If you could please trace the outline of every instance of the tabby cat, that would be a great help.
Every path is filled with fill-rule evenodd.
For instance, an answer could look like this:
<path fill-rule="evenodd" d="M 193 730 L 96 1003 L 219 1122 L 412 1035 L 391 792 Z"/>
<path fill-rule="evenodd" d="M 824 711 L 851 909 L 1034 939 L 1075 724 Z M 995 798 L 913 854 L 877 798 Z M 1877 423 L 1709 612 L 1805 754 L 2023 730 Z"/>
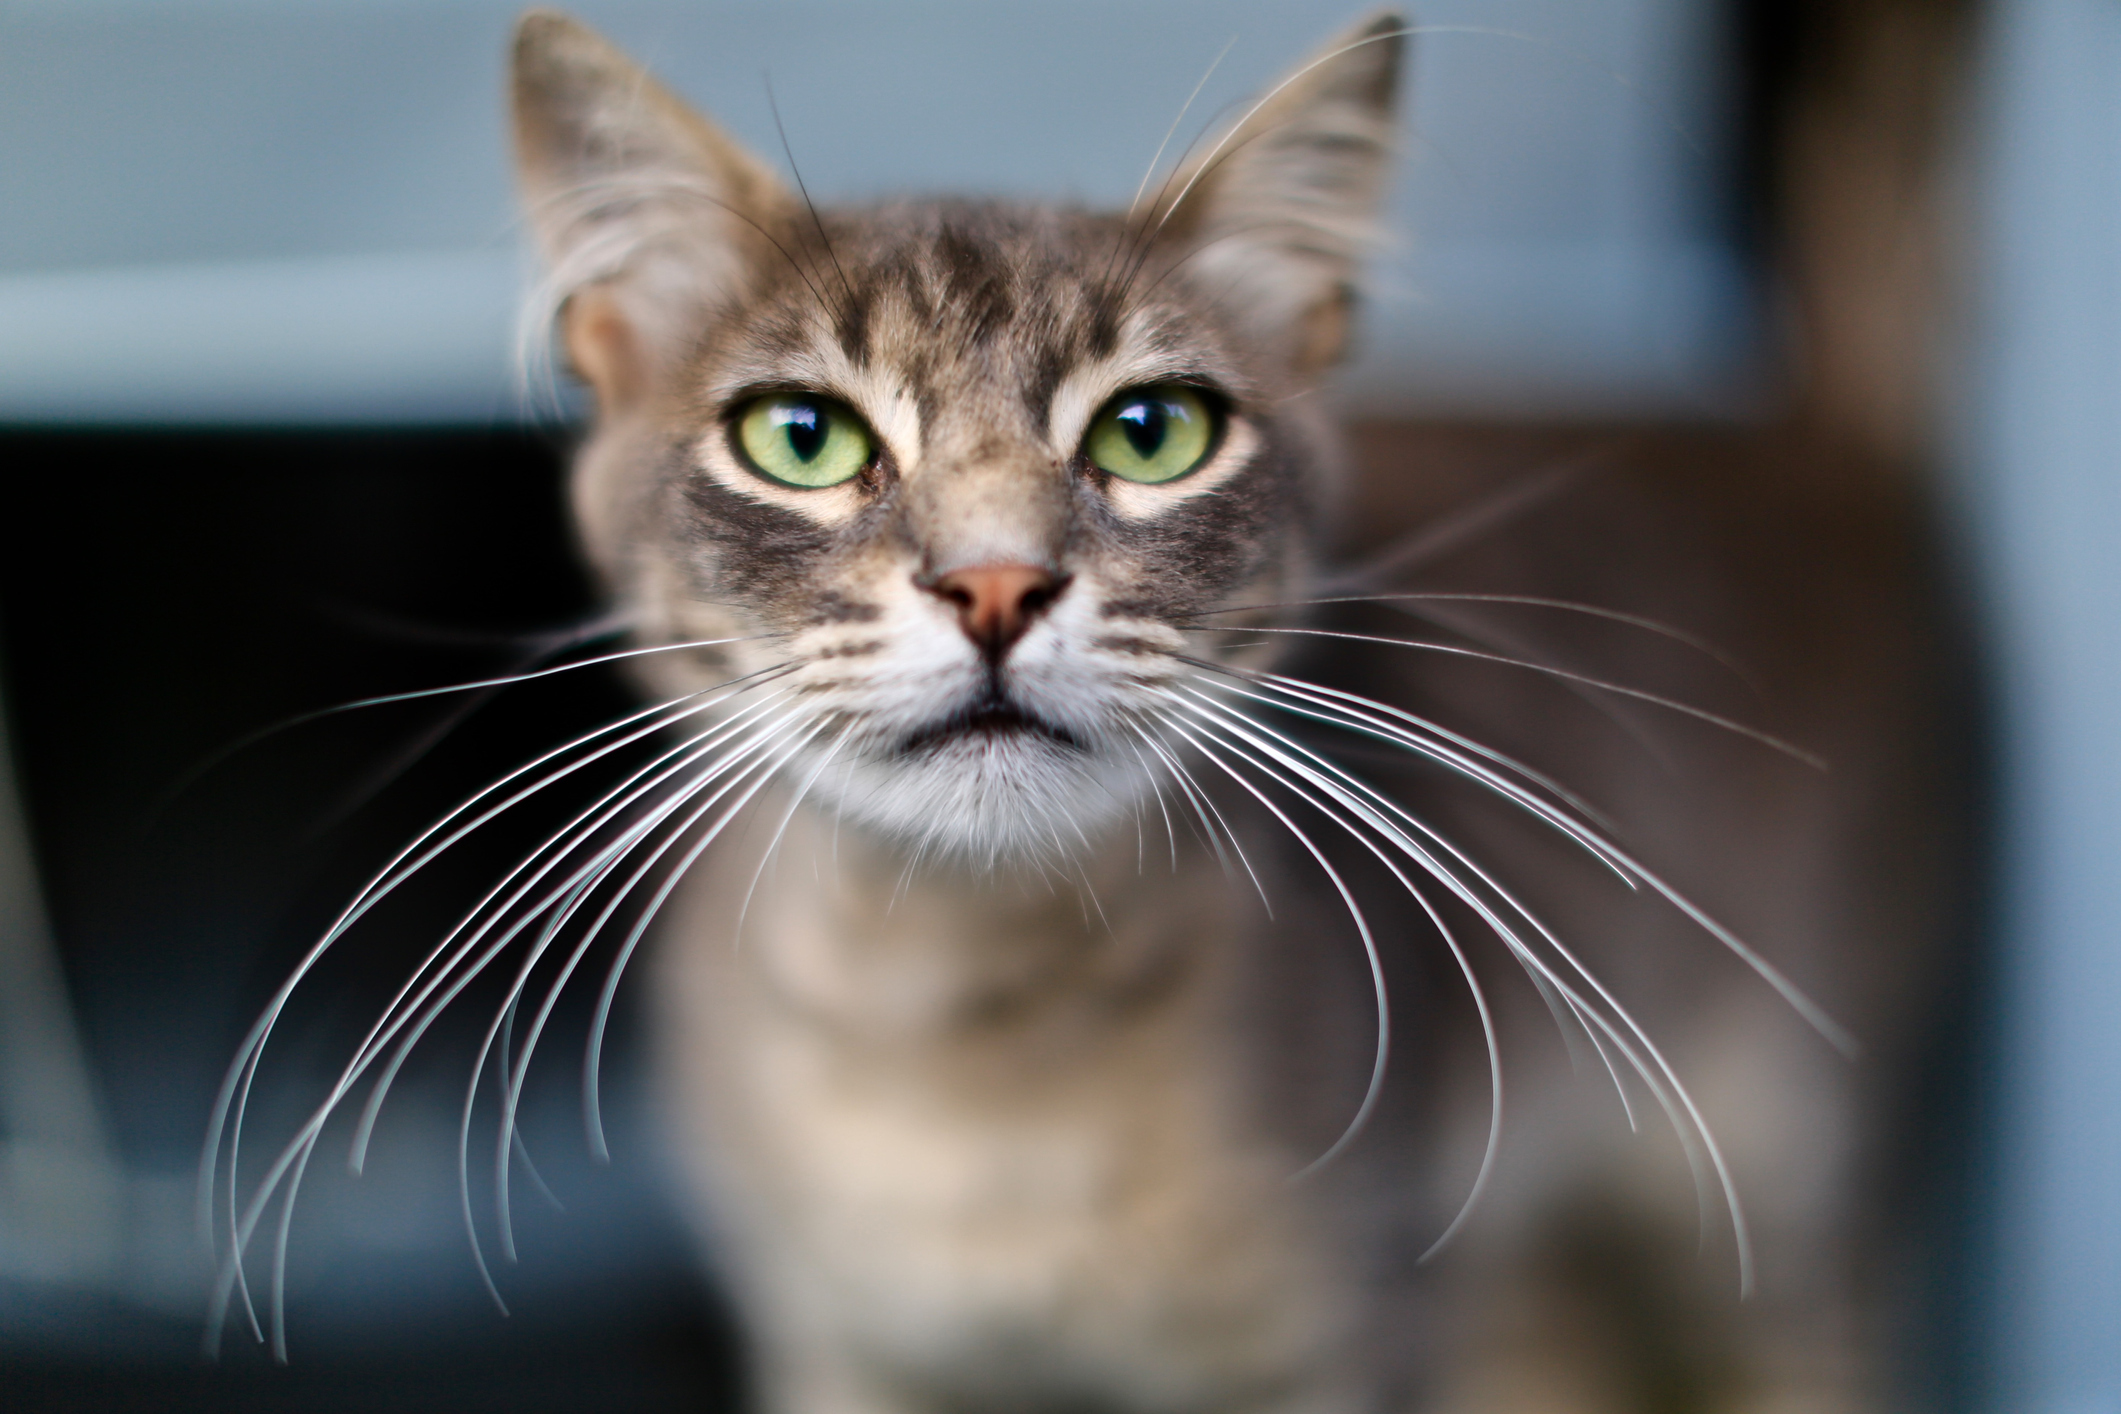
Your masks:
<path fill-rule="evenodd" d="M 1669 802 L 1703 750 L 1668 744 L 1663 764 L 1551 685 L 1624 709 L 1667 710 L 1663 694 L 1628 693 L 1625 650 L 1590 675 L 1464 632 L 1411 641 L 1500 672 L 1461 681 L 1395 657 L 1406 610 L 1449 628 L 1484 594 L 1424 596 L 1326 567 L 1345 461 L 1318 389 L 1348 342 L 1353 293 L 1391 159 L 1406 25 L 1383 13 L 1335 38 L 1121 212 L 950 199 L 820 211 L 589 30 L 543 11 L 521 21 L 513 71 L 520 170 L 567 359 L 596 399 L 572 488 L 580 537 L 634 638 L 624 657 L 653 706 L 530 765 L 408 849 L 319 947 L 463 831 L 565 774 L 650 753 L 445 939 L 236 1223 L 220 1301 L 246 1300 L 240 1253 L 356 1079 L 394 1066 L 443 1005 L 497 958 L 521 970 L 486 1039 L 516 1088 L 556 996 L 601 936 L 616 953 L 603 1000 L 654 917 L 661 1098 L 691 1215 L 752 1336 L 760 1407 L 789 1414 L 913 1414 L 917 1411 L 1849 1410 L 1883 1399 L 1871 1302 L 1855 1281 L 1866 1092 L 1837 1047 L 1891 1045 L 1897 1022 L 1860 986 L 1809 997 L 1776 969 L 1870 946 L 1837 869 L 1860 820 L 1761 733 L 1719 747 L 1717 800 L 1691 812 Z M 223 1098 L 238 1118 L 270 1011 Z M 1649 640 L 1666 631 L 1614 611 L 1598 624 Z M 1752 729 L 1700 708 L 1701 731 Z M 509 1109 L 495 1167 L 506 1204 Z"/>

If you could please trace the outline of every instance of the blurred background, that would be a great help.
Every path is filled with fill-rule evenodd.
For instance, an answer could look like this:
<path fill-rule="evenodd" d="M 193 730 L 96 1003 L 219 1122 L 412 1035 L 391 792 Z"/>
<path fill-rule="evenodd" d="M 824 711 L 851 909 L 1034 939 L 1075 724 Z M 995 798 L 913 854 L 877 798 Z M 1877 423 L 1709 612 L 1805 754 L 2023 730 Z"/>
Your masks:
<path fill-rule="evenodd" d="M 592 612 L 559 508 L 570 396 L 517 377 L 513 309 L 531 271 L 507 176 L 501 59 L 517 5 L 499 0 L 0 0 L 0 656 L 10 753 L 0 753 L 0 1402 L 11 1408 L 682 1408 L 733 1383 L 731 1354 L 660 1190 L 629 1026 L 615 1029 L 608 1168 L 584 1157 L 572 1068 L 559 1053 L 526 1103 L 529 1142 L 566 1212 L 521 1200 L 521 1263 L 501 1275 L 515 1315 L 498 1320 L 466 1257 L 455 1197 L 456 1110 L 476 1035 L 443 1034 L 410 1065 L 363 1180 L 318 1162 L 289 1257 L 295 1364 L 279 1370 L 234 1330 L 218 1366 L 197 1354 L 208 1274 L 191 1210 L 198 1147 L 223 1067 L 273 987 L 366 874 L 437 811 L 549 741 L 556 722 L 599 722 L 626 701 L 616 682 L 574 673 L 483 706 L 479 728 L 414 761 L 447 720 L 425 707 L 321 721 L 195 771 L 256 728 L 337 702 L 508 671 L 554 626 Z M 1344 397 L 1373 470 L 1417 450 L 1441 472 L 1416 491 L 1376 469 L 1364 502 L 1401 524 L 1625 432 L 1649 463 L 1715 468 L 1715 506 L 1788 528 L 1776 574 L 1846 584 L 1851 526 L 1891 546 L 1892 591 L 1924 643 L 1919 685 L 1956 724 L 1936 764 L 1960 849 L 1944 914 L 1960 949 L 1954 1038 L 1929 1102 L 1942 1133 L 1927 1295 L 1929 1397 L 1942 1409 L 2121 1411 L 2121 732 L 2121 582 L 2121 9 L 2099 0 L 1434 0 L 1421 5 L 1404 173 Z M 1181 138 L 1281 71 L 1347 15 L 1312 3 L 583 2 L 571 6 L 776 163 L 786 147 L 820 202 L 944 189 L 1125 203 L 1195 79 L 1214 64 Z M 419 943 L 409 911 L 405 946 L 355 954 L 287 1028 L 281 1064 L 300 1076 L 343 1057 Z M 432 883 L 431 915 L 522 846 L 501 840 Z M 285 1134 L 302 1094 L 263 1095 L 260 1133 Z"/>

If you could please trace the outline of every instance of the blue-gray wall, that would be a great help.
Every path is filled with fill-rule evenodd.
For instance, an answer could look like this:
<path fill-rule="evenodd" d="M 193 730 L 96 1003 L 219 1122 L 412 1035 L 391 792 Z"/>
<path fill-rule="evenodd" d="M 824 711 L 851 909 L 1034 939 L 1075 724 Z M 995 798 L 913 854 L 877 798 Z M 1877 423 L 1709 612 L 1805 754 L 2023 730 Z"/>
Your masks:
<path fill-rule="evenodd" d="M 2000 1347 L 1996 1408 L 2033 1414 L 2110 1414 L 2121 1409 L 2121 8 L 2107 0 L 2005 0 L 1997 5 L 1987 53 L 1983 157 L 1979 180 L 1981 297 L 1971 373 L 1975 427 L 1960 468 L 1956 508 L 1974 560 L 1999 691 L 2004 885 L 1997 934 L 2005 1092 L 1994 1301 Z"/>
<path fill-rule="evenodd" d="M 518 0 L 337 0 L 277 5 L 226 0 L 15 0 L 0 7 L 0 420 L 481 421 L 519 410 L 508 372 L 512 307 L 522 270 L 505 162 L 500 61 Z M 1600 412 L 1727 406 L 1741 393 L 1750 342 L 1746 300 L 1717 210 L 1728 97 L 1713 6 L 1675 0 L 1426 0 L 1408 117 L 1408 157 L 1360 362 L 1346 383 L 1358 407 Z M 1089 0 L 1061 6 L 948 1 L 585 0 L 574 6 L 777 164 L 782 160 L 764 89 L 769 74 L 796 158 L 820 200 L 937 188 L 1126 201 L 1195 80 L 1231 45 L 1178 136 L 1270 81 L 1361 7 L 1286 0 Z"/>

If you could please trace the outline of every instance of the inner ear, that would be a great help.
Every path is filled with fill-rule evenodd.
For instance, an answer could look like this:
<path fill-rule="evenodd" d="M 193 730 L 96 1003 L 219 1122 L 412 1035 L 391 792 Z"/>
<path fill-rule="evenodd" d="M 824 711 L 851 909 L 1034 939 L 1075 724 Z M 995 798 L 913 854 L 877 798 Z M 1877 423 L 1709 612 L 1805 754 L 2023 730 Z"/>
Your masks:
<path fill-rule="evenodd" d="M 609 417 L 637 403 L 647 390 L 649 379 L 647 361 L 633 327 L 623 315 L 616 297 L 606 288 L 591 285 L 575 292 L 568 300 L 561 314 L 563 344 L 573 371 L 593 388 L 600 415 Z"/>
<path fill-rule="evenodd" d="M 1297 375 L 1307 378 L 1320 375 L 1341 361 L 1347 353 L 1357 299 L 1354 288 L 1343 282 L 1326 296 L 1315 302 L 1299 316 L 1293 359 Z"/>

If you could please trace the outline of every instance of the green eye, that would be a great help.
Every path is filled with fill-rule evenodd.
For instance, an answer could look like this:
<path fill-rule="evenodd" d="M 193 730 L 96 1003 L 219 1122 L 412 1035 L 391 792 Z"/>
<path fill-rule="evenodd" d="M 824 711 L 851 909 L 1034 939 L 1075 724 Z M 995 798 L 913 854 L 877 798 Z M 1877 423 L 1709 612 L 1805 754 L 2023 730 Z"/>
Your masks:
<path fill-rule="evenodd" d="M 842 403 L 805 394 L 772 394 L 755 399 L 743 412 L 737 424 L 737 442 L 752 468 L 769 479 L 801 488 L 822 488 L 840 484 L 862 472 L 874 455 L 873 439 L 858 417 Z"/>
<path fill-rule="evenodd" d="M 1126 391 L 1110 401 L 1094 420 L 1083 446 L 1090 461 L 1101 470 L 1128 481 L 1153 484 L 1172 481 L 1196 469 L 1207 457 L 1215 440 L 1216 420 L 1206 400 L 1197 391 L 1180 385 L 1170 384 Z"/>

